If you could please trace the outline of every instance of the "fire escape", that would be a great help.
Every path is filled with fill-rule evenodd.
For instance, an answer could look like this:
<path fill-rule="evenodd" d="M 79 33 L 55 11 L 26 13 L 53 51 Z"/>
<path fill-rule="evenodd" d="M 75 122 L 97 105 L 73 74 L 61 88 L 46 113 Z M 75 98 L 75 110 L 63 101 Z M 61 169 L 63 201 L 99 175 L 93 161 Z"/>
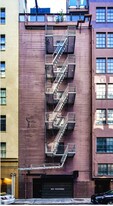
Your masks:
<path fill-rule="evenodd" d="M 45 114 L 46 131 L 45 152 L 47 157 L 61 157 L 60 163 L 63 167 L 65 161 L 68 156 L 73 157 L 75 154 L 75 145 L 71 143 L 64 144 L 65 140 L 64 139 L 65 132 L 68 130 L 73 130 L 75 125 L 75 113 L 71 112 L 65 112 L 65 105 L 73 105 L 75 100 L 76 92 L 75 85 L 67 82 L 72 82 L 74 77 L 75 67 L 75 57 L 74 53 L 75 37 L 75 27 L 69 25 L 66 32 L 62 34 L 56 34 L 52 27 L 46 27 L 46 53 L 45 58 L 46 80 L 46 98 L 47 108 L 53 108 Z M 62 142 L 63 139 L 63 144 Z"/>
<path fill-rule="evenodd" d="M 75 144 L 71 143 L 65 143 L 65 137 L 66 131 L 70 132 L 74 129 L 75 123 L 75 112 L 67 112 L 65 107 L 70 108 L 74 104 L 76 93 L 76 89 L 72 82 L 74 78 L 75 68 L 75 57 L 74 53 L 75 41 L 75 26 L 68 26 L 67 30 L 61 34 L 57 34 L 58 31 L 56 30 L 53 31 L 53 27 L 47 25 L 46 29 L 45 40 L 46 45 L 45 64 L 46 81 L 45 88 L 46 101 L 45 124 L 46 129 L 45 146 L 45 151 L 46 159 L 49 159 L 49 161 L 41 165 L 34 166 L 30 164 L 30 167 L 24 168 L 18 168 L 22 171 L 27 170 L 27 171 L 34 170 L 57 169 L 63 167 L 67 157 L 73 157 L 75 154 Z M 57 161 L 51 161 L 57 157 Z"/>

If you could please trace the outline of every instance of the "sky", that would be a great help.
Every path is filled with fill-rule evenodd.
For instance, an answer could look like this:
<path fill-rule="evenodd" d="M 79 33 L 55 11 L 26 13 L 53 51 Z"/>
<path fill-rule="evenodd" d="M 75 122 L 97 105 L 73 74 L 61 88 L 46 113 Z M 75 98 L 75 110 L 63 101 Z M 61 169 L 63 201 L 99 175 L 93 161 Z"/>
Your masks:
<path fill-rule="evenodd" d="M 39 7 L 42 8 L 46 7 L 51 8 L 51 13 L 56 13 L 61 11 L 62 9 L 64 14 L 66 11 L 66 0 L 37 0 L 38 4 Z M 35 0 L 27 0 L 28 4 L 28 7 L 31 8 L 35 7 Z"/>

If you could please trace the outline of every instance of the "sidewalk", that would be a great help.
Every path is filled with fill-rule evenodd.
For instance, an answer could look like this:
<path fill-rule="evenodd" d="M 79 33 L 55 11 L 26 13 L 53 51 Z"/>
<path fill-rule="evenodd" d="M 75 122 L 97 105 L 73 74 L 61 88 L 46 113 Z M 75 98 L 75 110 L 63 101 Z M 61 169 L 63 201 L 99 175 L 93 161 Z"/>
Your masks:
<path fill-rule="evenodd" d="M 46 198 L 48 199 L 44 198 L 45 199 L 41 198 L 33 198 L 29 199 L 16 199 L 15 203 L 13 204 L 20 204 L 35 205 L 61 205 L 72 204 L 70 205 L 75 204 L 91 204 L 91 199 L 89 198 L 56 198 L 58 199 L 52 198 L 50 199 Z"/>

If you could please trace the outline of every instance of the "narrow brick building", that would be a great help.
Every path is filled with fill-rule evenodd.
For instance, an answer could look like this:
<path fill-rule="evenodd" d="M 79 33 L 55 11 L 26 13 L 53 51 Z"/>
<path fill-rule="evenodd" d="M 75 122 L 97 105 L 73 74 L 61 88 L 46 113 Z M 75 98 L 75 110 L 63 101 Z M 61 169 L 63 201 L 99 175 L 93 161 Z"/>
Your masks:
<path fill-rule="evenodd" d="M 29 14 L 20 14 L 19 25 L 19 197 L 23 198 L 76 197 L 90 197 L 92 193 L 97 192 L 105 191 L 113 187 L 112 179 L 113 177 L 113 133 L 112 129 L 113 125 L 112 117 L 113 105 L 112 101 L 113 95 L 113 29 L 113 1 L 98 2 L 92 0 L 88 2 L 83 2 L 76 5 L 70 4 L 75 1 L 67 1 L 67 14 L 49 14 L 45 15 Z M 105 21 L 103 21 L 103 16 L 105 16 Z"/>

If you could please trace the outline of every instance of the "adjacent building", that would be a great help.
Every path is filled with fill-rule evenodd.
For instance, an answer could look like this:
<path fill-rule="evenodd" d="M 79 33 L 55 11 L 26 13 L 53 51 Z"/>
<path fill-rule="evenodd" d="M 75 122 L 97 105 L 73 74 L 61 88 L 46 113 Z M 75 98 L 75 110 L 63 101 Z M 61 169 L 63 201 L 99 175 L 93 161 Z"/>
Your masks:
<path fill-rule="evenodd" d="M 8 1 L 8 0 L 4 1 L 0 0 L 0 83 L 0 109 L 1 113 L 0 114 L 0 142 L 1 164 L 1 177 L 0 181 L 1 187 L 1 192 L 5 192 L 9 194 L 13 194 L 16 197 L 18 197 L 18 112 L 19 108 L 18 101 L 18 92 L 19 84 L 18 86 L 19 64 L 19 58 L 18 54 L 19 48 L 19 38 L 18 21 L 19 7 L 18 0 L 12 0 Z M 24 8 L 23 10 L 21 6 L 20 12 L 24 12 Z M 13 12 L 11 11 L 13 7 Z M 23 2 L 21 1 L 20 5 Z"/>

